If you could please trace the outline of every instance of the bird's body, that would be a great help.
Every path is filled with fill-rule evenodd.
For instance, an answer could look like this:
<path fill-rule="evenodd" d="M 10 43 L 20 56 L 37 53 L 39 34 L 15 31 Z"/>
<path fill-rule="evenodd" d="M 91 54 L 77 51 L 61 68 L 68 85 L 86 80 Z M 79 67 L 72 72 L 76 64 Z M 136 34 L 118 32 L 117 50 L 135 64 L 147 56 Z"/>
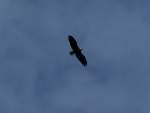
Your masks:
<path fill-rule="evenodd" d="M 85 57 L 82 53 L 82 49 L 79 48 L 76 41 L 73 36 L 69 35 L 68 38 L 70 45 L 72 49 L 72 52 L 71 50 L 70 55 L 74 55 L 75 54 L 79 61 L 80 61 L 82 65 L 86 66 L 87 64 L 86 58 Z"/>

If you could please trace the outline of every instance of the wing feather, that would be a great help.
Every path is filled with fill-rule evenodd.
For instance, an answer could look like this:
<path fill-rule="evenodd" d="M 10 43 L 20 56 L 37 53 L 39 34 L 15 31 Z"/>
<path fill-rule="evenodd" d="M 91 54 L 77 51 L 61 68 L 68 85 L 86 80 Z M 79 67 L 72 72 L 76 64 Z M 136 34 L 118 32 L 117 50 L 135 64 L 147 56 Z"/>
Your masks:
<path fill-rule="evenodd" d="M 70 45 L 73 50 L 75 50 L 79 49 L 79 48 L 76 41 L 73 37 L 74 36 L 69 35 L 68 38 Z"/>
<path fill-rule="evenodd" d="M 81 63 L 82 65 L 86 66 L 87 65 L 87 61 L 85 56 L 80 52 L 76 53 L 76 56 Z"/>

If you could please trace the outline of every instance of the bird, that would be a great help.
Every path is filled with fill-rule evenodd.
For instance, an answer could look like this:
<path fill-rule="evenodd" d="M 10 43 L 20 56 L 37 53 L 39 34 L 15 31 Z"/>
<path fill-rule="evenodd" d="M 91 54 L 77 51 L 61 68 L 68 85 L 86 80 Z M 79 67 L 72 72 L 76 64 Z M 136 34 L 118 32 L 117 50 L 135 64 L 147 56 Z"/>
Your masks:
<path fill-rule="evenodd" d="M 70 45 L 72 49 L 72 51 L 70 51 L 70 55 L 72 56 L 73 55 L 77 56 L 76 57 L 80 62 L 83 66 L 87 66 L 87 61 L 85 56 L 83 55 L 82 50 L 83 49 L 80 49 L 78 45 L 76 40 L 75 39 L 72 35 L 69 35 L 68 38 Z"/>

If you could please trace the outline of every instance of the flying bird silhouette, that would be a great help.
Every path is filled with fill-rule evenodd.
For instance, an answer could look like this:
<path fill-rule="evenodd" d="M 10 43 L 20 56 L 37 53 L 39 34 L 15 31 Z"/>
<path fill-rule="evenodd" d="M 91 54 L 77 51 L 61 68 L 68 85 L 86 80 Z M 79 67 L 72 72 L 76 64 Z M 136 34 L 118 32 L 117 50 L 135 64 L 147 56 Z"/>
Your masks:
<path fill-rule="evenodd" d="M 77 42 L 73 36 L 69 35 L 68 38 L 70 45 L 72 49 L 72 52 L 71 50 L 70 55 L 74 55 L 75 53 L 75 55 L 82 65 L 85 66 L 87 65 L 87 61 L 85 56 L 83 55 L 81 51 L 83 50 L 79 48 Z"/>

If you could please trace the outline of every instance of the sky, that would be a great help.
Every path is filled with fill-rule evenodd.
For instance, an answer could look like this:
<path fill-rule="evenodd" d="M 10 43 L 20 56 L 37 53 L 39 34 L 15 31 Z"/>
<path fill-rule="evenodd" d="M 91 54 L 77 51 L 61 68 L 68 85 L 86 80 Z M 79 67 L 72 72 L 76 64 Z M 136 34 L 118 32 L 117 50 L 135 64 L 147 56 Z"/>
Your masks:
<path fill-rule="evenodd" d="M 0 113 L 150 113 L 150 50 L 149 52 L 150 46 L 150 1 L 148 0 L 0 0 Z M 88 62 L 88 66 L 84 67 L 78 62 L 76 58 L 69 55 L 70 48 L 68 41 L 68 35 L 72 35 L 76 38 L 86 57 Z"/>

